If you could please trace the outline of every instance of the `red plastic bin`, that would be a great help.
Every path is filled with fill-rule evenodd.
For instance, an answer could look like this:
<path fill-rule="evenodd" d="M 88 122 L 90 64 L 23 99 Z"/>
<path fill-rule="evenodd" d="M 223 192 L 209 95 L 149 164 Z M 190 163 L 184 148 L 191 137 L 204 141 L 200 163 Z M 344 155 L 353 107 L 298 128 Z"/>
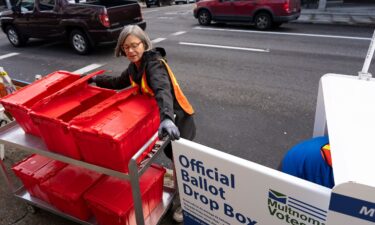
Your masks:
<path fill-rule="evenodd" d="M 41 136 L 49 150 L 76 159 L 82 159 L 73 138 L 68 128 L 68 124 L 71 119 L 116 93 L 114 90 L 105 89 L 89 85 L 87 81 L 91 77 L 103 72 L 104 71 L 100 71 L 86 76 L 78 80 L 56 93 L 40 101 L 32 107 L 32 111 L 30 111 L 30 116 L 32 120 L 39 128 Z"/>
<path fill-rule="evenodd" d="M 41 184 L 42 190 L 46 192 L 50 201 L 53 206 L 65 213 L 75 217 L 79 219 L 87 221 L 91 215 L 90 211 L 84 200 L 83 196 L 86 191 L 99 180 L 102 175 L 94 171 L 91 171 L 87 169 L 71 165 L 68 165 L 57 173 L 55 176 L 47 180 Z"/>
<path fill-rule="evenodd" d="M 149 96 L 136 94 L 138 89 L 132 88 L 127 90 L 120 92 L 73 119 L 70 124 L 70 129 L 74 137 L 84 161 L 101 166 L 122 172 L 128 172 L 128 163 L 131 158 L 157 131 L 160 123 L 160 119 L 158 107 L 155 99 Z M 154 144 L 153 142 L 145 152 L 144 156 L 151 150 Z M 142 158 L 140 156 L 138 163 Z"/>
<path fill-rule="evenodd" d="M 87 192 L 84 197 L 93 213 L 99 225 L 136 225 L 134 206 L 130 182 L 113 177 L 105 176 Z M 163 186 L 163 178 L 166 170 L 162 167 L 157 165 L 152 165 L 140 178 L 140 187 L 144 218 L 147 218 L 152 211 L 156 206 L 154 203 L 160 203 L 162 198 Z M 160 193 L 157 197 L 154 193 Z"/>
<path fill-rule="evenodd" d="M 67 165 L 65 163 L 50 159 L 46 157 L 39 155 L 34 154 L 30 156 L 19 162 L 12 167 L 12 169 L 15 173 L 21 180 L 30 195 L 38 198 L 46 202 L 50 202 L 46 193 L 42 191 L 40 186 L 42 182 L 43 182 L 55 175 L 59 171 Z"/>
<path fill-rule="evenodd" d="M 152 166 L 148 169 L 146 173 L 143 174 L 140 180 L 140 186 L 144 187 L 146 190 L 145 197 L 147 200 L 149 206 L 150 212 L 158 206 L 162 199 L 163 193 L 163 185 L 164 179 L 163 179 L 166 172 L 165 168 L 161 166 L 156 164 L 152 164 Z"/>
<path fill-rule="evenodd" d="M 15 119 L 23 129 L 27 133 L 35 135 L 40 137 L 40 133 L 38 127 L 34 125 L 28 114 L 29 111 L 32 106 L 39 101 L 53 94 L 68 85 L 79 79 L 81 77 L 78 75 L 63 71 L 57 71 L 44 77 L 40 80 L 36 81 L 29 85 L 21 89 L 14 93 L 8 95 L 2 98 L 0 102 L 4 107 Z"/>

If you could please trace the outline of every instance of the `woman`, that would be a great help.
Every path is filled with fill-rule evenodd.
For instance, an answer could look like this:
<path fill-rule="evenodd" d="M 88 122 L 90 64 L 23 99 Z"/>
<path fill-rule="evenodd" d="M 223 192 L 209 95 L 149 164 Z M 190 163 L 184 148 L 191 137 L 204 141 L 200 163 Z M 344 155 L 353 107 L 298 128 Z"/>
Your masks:
<path fill-rule="evenodd" d="M 130 86 L 139 86 L 141 94 L 148 94 L 155 97 L 159 107 L 160 117 L 161 122 L 158 131 L 159 139 L 168 134 L 172 141 L 181 137 L 191 140 L 195 137 L 195 133 L 196 129 L 193 117 L 194 111 L 186 98 L 180 89 L 178 84 L 173 74 L 168 66 L 163 59 L 165 52 L 163 48 L 152 49 L 152 44 L 147 34 L 137 25 L 129 25 L 124 28 L 119 36 L 115 52 L 115 57 L 125 56 L 130 62 L 128 68 L 122 72 L 120 76 L 116 77 L 103 75 L 97 76 L 92 80 L 98 85 L 96 86 L 114 89 L 121 89 Z M 182 213 L 180 205 L 177 208 L 173 218 L 178 222 L 182 222 Z M 170 143 L 164 150 L 167 157 L 172 160 L 172 149 Z"/>

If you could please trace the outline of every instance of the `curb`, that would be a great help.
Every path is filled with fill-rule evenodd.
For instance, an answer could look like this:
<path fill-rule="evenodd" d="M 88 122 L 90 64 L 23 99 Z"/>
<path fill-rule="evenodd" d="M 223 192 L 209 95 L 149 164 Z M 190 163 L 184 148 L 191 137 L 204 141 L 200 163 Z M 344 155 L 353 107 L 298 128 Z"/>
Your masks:
<path fill-rule="evenodd" d="M 337 25 L 354 26 L 359 26 L 363 27 L 364 26 L 371 27 L 375 27 L 375 23 L 361 23 L 355 22 L 357 23 L 351 22 L 342 22 L 338 21 L 334 22 L 326 21 L 316 21 L 312 20 L 308 21 L 304 20 L 298 20 L 294 21 L 289 22 L 291 23 L 308 24 L 313 24 L 330 25 Z"/>
<path fill-rule="evenodd" d="M 375 15 L 374 12 L 349 12 L 331 11 L 318 11 L 320 10 L 312 11 L 306 11 L 302 10 L 302 14 L 300 15 L 338 15 L 355 16 L 361 16 L 374 17 L 375 19 Z"/>
<path fill-rule="evenodd" d="M 360 26 L 364 26 L 375 27 L 375 15 L 369 16 L 368 16 L 361 14 L 362 15 L 347 14 L 341 13 L 343 14 L 334 14 L 326 13 L 322 14 L 318 13 L 302 13 L 299 19 L 295 21 L 291 21 L 294 23 L 300 23 L 321 24 L 343 25 L 348 25 L 352 26 L 356 25 Z"/>

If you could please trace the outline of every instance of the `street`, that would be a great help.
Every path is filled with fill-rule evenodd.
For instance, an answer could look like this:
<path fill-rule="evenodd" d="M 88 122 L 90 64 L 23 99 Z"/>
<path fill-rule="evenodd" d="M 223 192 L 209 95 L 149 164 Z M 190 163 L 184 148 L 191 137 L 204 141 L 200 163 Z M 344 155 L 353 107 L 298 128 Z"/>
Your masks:
<path fill-rule="evenodd" d="M 168 62 L 175 74 L 183 90 L 195 108 L 196 114 L 197 135 L 194 141 L 199 143 L 260 164 L 272 168 L 277 168 L 285 152 L 293 145 L 312 136 L 317 94 L 320 77 L 327 73 L 334 73 L 356 75 L 361 69 L 369 46 L 373 28 L 366 27 L 301 24 L 296 23 L 284 24 L 278 29 L 265 32 L 259 32 L 249 25 L 214 24 L 208 27 L 200 26 L 193 16 L 193 4 L 162 7 L 143 8 L 143 16 L 147 23 L 146 31 L 156 47 L 166 48 Z M 87 66 L 92 69 L 106 69 L 108 74 L 119 75 L 129 64 L 125 58 L 114 58 L 114 44 L 99 45 L 89 56 L 76 55 L 67 43 L 58 41 L 31 40 L 25 48 L 15 48 L 9 43 L 5 34 L 0 33 L 0 65 L 9 73 L 12 78 L 29 81 L 33 80 L 36 74 L 45 75 L 57 70 L 78 71 L 86 71 Z M 16 223 L 17 218 L 7 218 L 4 224 L 30 225 L 41 224 L 76 224 L 44 212 L 33 215 L 28 215 Z M 7 217 L 6 211 L 0 210 L 0 220 Z M 6 189 L 0 189 L 0 196 L 7 195 Z M 368 71 L 375 75 L 374 64 Z M 172 224 L 166 220 L 161 224 Z M 35 216 L 40 218 L 34 221 Z"/>

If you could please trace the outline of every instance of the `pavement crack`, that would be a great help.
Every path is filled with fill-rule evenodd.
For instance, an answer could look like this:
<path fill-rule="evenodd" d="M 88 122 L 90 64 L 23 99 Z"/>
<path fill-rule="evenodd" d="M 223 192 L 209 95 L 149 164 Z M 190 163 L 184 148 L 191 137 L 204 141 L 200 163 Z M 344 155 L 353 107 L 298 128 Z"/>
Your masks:
<path fill-rule="evenodd" d="M 24 215 L 14 221 L 15 222 L 9 223 L 9 225 L 13 225 L 18 223 L 20 221 L 24 219 L 29 213 L 30 212 L 26 212 Z"/>

